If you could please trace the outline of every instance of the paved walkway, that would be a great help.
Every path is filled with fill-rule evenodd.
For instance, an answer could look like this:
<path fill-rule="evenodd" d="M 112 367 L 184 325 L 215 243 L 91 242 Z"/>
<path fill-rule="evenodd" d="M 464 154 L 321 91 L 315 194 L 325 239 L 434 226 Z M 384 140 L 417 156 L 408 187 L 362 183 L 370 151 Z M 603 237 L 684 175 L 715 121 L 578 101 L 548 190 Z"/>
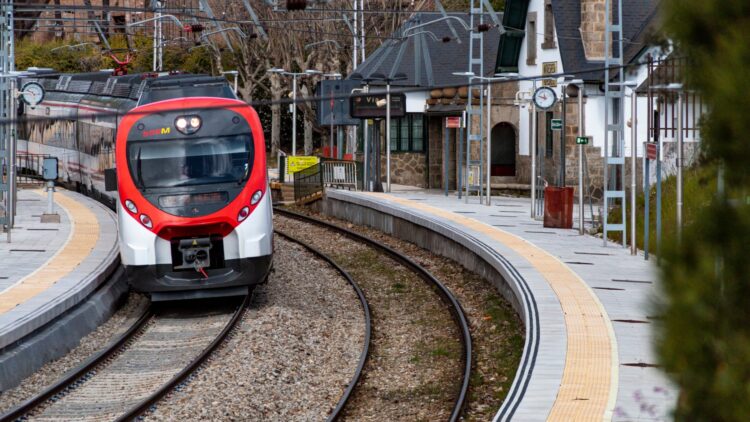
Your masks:
<path fill-rule="evenodd" d="M 525 355 L 532 356 L 529 380 L 519 404 L 510 419 L 570 421 L 588 420 L 647 421 L 667 420 L 677 394 L 659 369 L 653 367 L 656 361 L 651 346 L 652 321 L 648 300 L 655 294 L 656 276 L 654 267 L 640 255 L 634 257 L 619 245 L 604 247 L 601 239 L 591 236 L 579 236 L 575 230 L 548 229 L 530 218 L 530 199 L 494 197 L 492 206 L 479 205 L 475 196 L 469 205 L 453 196 L 446 197 L 439 193 L 413 189 L 384 194 L 329 191 L 329 197 L 369 206 L 394 215 L 418 217 L 477 240 L 477 244 L 485 244 L 509 262 L 530 289 L 538 314 L 538 350 L 525 350 Z M 527 328 L 527 336 L 534 335 Z M 527 341 L 527 347 L 535 343 Z"/>
<path fill-rule="evenodd" d="M 6 242 L 5 232 L 0 235 L 0 349 L 18 340 L 74 306 L 99 286 L 114 268 L 117 262 L 117 232 L 115 215 L 104 206 L 85 196 L 59 188 L 55 195 L 55 209 L 61 218 L 61 223 L 40 223 L 40 216 L 47 208 L 46 193 L 41 190 L 18 190 L 18 209 L 11 243 Z"/>

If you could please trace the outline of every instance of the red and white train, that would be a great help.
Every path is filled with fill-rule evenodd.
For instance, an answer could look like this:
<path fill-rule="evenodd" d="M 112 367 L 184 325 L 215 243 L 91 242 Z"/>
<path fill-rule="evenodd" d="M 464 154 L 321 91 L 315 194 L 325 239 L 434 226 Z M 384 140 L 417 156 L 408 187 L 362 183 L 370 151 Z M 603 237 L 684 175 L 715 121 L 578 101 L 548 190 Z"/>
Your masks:
<path fill-rule="evenodd" d="M 271 201 L 267 174 L 264 135 L 258 115 L 252 107 L 238 100 L 223 78 L 191 75 L 150 74 L 121 76 L 99 72 L 90 74 L 65 75 L 41 73 L 21 83 L 36 82 L 42 84 L 46 92 L 43 102 L 34 108 L 26 107 L 19 151 L 28 154 L 48 154 L 59 157 L 63 181 L 115 206 L 118 214 L 120 255 L 130 284 L 136 290 L 149 293 L 154 301 L 238 295 L 247 293 L 249 286 L 264 281 L 272 264 L 273 241 Z"/>

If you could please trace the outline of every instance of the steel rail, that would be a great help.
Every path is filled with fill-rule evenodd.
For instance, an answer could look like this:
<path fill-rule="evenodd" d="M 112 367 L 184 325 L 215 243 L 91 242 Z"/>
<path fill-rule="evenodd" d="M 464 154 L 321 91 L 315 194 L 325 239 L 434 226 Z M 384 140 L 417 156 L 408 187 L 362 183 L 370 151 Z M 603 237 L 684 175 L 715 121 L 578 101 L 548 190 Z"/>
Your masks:
<path fill-rule="evenodd" d="M 80 365 L 67 373 L 60 379 L 40 393 L 8 411 L 0 416 L 0 422 L 13 421 L 21 418 L 41 406 L 51 398 L 62 392 L 68 387 L 76 383 L 124 348 L 130 340 L 134 338 L 151 318 L 154 314 L 152 307 L 149 306 L 130 328 L 107 346 L 107 347 L 91 357 Z"/>
<path fill-rule="evenodd" d="M 359 286 L 353 279 L 349 273 L 327 255 L 307 243 L 279 230 L 275 230 L 276 233 L 292 242 L 299 244 L 328 263 L 338 271 L 347 281 L 355 291 L 361 303 L 365 319 L 365 337 L 364 344 L 355 373 L 348 384 L 348 385 L 337 405 L 328 417 L 327 422 L 337 421 L 341 413 L 351 396 L 355 387 L 358 383 L 369 355 L 370 344 L 371 340 L 371 317 L 369 305 L 363 292 Z"/>
<path fill-rule="evenodd" d="M 253 296 L 252 286 L 251 289 L 237 308 L 232 317 L 219 334 L 205 349 L 184 368 L 171 379 L 152 394 L 128 410 L 122 415 L 115 420 L 119 422 L 131 421 L 137 418 L 147 411 L 153 405 L 170 392 L 180 383 L 197 370 L 200 365 L 204 363 L 217 348 L 221 345 L 241 319 Z"/>
<path fill-rule="evenodd" d="M 464 372 L 463 370 L 460 392 L 454 403 L 450 418 L 451 422 L 459 420 L 467 398 L 472 366 L 472 345 L 471 336 L 466 316 L 460 304 L 451 291 L 447 288 L 428 271 L 407 256 L 389 247 L 370 238 L 342 227 L 302 214 L 278 207 L 274 207 L 274 212 L 286 217 L 302 221 L 338 232 L 352 239 L 366 244 L 384 253 L 414 272 L 429 284 L 433 285 L 443 300 L 448 304 L 461 332 L 461 340 L 463 344 Z"/>

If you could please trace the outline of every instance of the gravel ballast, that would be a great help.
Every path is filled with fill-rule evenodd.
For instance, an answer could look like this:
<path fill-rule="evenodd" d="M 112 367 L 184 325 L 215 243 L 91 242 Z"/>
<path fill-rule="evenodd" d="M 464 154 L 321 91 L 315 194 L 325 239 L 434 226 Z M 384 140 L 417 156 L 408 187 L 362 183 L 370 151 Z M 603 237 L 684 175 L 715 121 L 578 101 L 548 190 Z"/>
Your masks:
<path fill-rule="evenodd" d="M 95 353 L 101 350 L 114 339 L 128 329 L 142 314 L 148 305 L 148 299 L 141 294 L 131 293 L 122 307 L 113 314 L 107 321 L 81 340 L 78 346 L 64 356 L 45 365 L 33 374 L 22 381 L 17 387 L 0 393 L 0 414 L 41 392 L 44 388 L 53 383 L 68 371 L 78 366 Z"/>
<path fill-rule="evenodd" d="M 340 399 L 355 370 L 364 342 L 364 320 L 362 308 L 354 291 L 339 273 L 298 245 L 276 236 L 275 241 L 274 272 L 270 275 L 268 283 L 257 288 L 253 302 L 233 335 L 192 378 L 190 382 L 158 403 L 154 412 L 145 416 L 149 420 L 324 420 Z"/>
<path fill-rule="evenodd" d="M 460 303 L 469 321 L 472 339 L 474 362 L 468 398 L 462 416 L 463 420 L 478 421 L 491 420 L 502 404 L 512 383 L 522 355 L 525 334 L 523 322 L 510 305 L 490 282 L 449 259 L 442 257 L 408 242 L 400 240 L 374 229 L 352 224 L 348 222 L 313 212 L 309 209 L 295 207 L 294 211 L 301 212 L 359 233 L 379 241 L 408 256 L 429 271 L 454 293 Z"/>
<path fill-rule="evenodd" d="M 274 223 L 276 228 L 308 242 L 328 255 L 349 272 L 364 292 L 372 311 L 372 337 L 370 355 L 361 380 L 344 410 L 342 420 L 358 421 L 363 420 L 445 420 L 449 417 L 460 387 L 463 365 L 460 335 L 449 309 L 432 287 L 410 270 L 370 247 L 328 229 L 284 217 L 276 216 Z"/>

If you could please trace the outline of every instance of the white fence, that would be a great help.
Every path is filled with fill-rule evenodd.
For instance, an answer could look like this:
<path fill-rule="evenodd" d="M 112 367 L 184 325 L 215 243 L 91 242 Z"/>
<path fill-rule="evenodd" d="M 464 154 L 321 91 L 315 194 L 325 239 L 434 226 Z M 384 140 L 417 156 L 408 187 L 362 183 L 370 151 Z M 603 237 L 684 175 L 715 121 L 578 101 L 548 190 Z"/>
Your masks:
<path fill-rule="evenodd" d="M 356 162 L 350 161 L 326 161 L 322 163 L 323 169 L 323 182 L 325 186 L 331 186 L 342 187 L 357 190 L 357 171 Z"/>

